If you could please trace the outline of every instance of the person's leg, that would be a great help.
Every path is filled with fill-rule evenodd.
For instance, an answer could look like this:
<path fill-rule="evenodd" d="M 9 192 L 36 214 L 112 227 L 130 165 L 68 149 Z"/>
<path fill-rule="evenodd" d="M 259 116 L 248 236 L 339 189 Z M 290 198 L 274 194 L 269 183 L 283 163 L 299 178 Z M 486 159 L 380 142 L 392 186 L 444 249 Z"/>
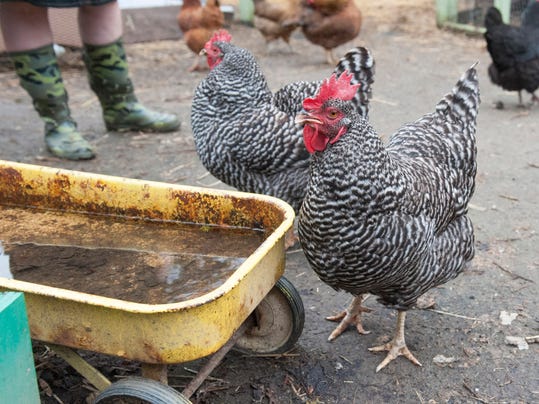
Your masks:
<path fill-rule="evenodd" d="M 84 44 L 93 45 L 108 45 L 120 39 L 123 33 L 121 13 L 117 0 L 98 6 L 80 6 L 78 15 L 80 36 Z"/>
<path fill-rule="evenodd" d="M 28 3 L 20 2 L 2 2 L 0 5 L 0 24 L 7 52 L 18 52 L 40 48 L 53 42 L 52 32 L 48 21 L 47 8 L 34 6 Z"/>
<path fill-rule="evenodd" d="M 79 8 L 79 17 L 80 31 L 84 46 L 84 61 L 88 71 L 90 86 L 97 95 L 103 110 L 104 121 L 108 130 L 124 131 L 133 130 L 153 132 L 166 132 L 178 129 L 181 124 L 175 115 L 149 110 L 139 103 L 134 93 L 134 88 L 130 78 L 124 48 L 121 40 L 122 30 L 121 13 L 117 1 L 98 6 L 83 6 Z"/>
<path fill-rule="evenodd" d="M 90 145 L 77 130 L 76 124 L 71 117 L 68 105 L 68 97 L 64 87 L 53 46 L 52 32 L 49 25 L 46 8 L 38 7 L 21 2 L 0 3 L 0 23 L 6 47 L 12 60 L 22 88 L 26 90 L 32 99 L 34 107 L 45 123 L 45 142 L 49 150 L 58 157 L 77 160 L 92 158 L 94 154 Z"/>

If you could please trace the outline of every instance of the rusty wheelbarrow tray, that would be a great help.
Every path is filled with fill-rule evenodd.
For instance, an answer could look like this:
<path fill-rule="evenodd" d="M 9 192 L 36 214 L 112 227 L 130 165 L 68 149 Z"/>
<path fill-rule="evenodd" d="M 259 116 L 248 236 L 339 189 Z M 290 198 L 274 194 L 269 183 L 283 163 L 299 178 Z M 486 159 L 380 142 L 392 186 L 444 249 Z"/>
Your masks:
<path fill-rule="evenodd" d="M 290 206 L 278 199 L 265 196 L 184 186 L 94 174 L 4 161 L 0 161 L 0 206 L 31 208 L 73 213 L 125 217 L 155 221 L 202 224 L 208 226 L 235 227 L 264 230 L 268 235 L 254 252 L 218 287 L 198 297 L 166 304 L 144 304 L 91 294 L 25 281 L 0 277 L 0 289 L 25 292 L 32 338 L 48 344 L 101 390 L 109 384 L 96 370 L 90 369 L 66 347 L 92 351 L 124 358 L 142 363 L 143 376 L 166 382 L 166 365 L 192 361 L 221 351 L 208 369 L 202 371 L 198 381 L 184 389 L 186 401 L 227 351 L 236 343 L 240 348 L 254 352 L 280 352 L 291 348 L 302 332 L 304 315 L 301 299 L 291 284 L 281 277 L 284 271 L 284 235 L 293 226 L 294 214 Z"/>

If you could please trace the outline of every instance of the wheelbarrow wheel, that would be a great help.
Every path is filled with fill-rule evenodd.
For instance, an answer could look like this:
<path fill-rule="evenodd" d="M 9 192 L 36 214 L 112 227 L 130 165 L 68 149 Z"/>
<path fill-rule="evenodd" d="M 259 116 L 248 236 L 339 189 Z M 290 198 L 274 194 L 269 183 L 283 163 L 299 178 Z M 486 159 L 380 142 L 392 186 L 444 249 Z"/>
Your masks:
<path fill-rule="evenodd" d="M 286 278 L 281 277 L 267 295 L 255 309 L 252 315 L 254 325 L 245 332 L 236 343 L 234 349 L 241 352 L 251 354 L 277 354 L 286 352 L 292 349 L 301 335 L 304 326 L 305 314 L 301 297 L 293 285 Z"/>
<path fill-rule="evenodd" d="M 171 387 L 150 379 L 138 377 L 129 377 L 113 383 L 98 394 L 94 402 L 96 404 L 140 404 L 144 403 L 153 404 L 187 404 L 192 402 L 180 393 Z"/>

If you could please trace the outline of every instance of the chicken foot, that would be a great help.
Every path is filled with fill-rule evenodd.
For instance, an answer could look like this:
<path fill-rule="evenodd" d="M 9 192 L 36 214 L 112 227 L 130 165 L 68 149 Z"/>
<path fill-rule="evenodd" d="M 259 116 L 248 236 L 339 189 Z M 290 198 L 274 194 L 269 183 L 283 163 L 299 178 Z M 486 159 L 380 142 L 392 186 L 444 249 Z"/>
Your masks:
<path fill-rule="evenodd" d="M 406 315 L 406 311 L 398 311 L 397 326 L 395 334 L 391 341 L 383 345 L 370 348 L 367 349 L 372 352 L 376 352 L 389 351 L 385 359 L 380 363 L 376 369 L 377 373 L 386 366 L 386 365 L 399 356 L 404 356 L 417 366 L 422 366 L 420 362 L 415 358 L 406 345 L 404 334 L 404 328 Z"/>
<path fill-rule="evenodd" d="M 332 341 L 336 338 L 351 325 L 354 325 L 358 332 L 363 335 L 371 333 L 362 327 L 361 314 L 363 312 L 372 312 L 370 308 L 363 307 L 362 304 L 369 295 L 359 295 L 354 297 L 348 308 L 344 311 L 334 316 L 325 317 L 328 321 L 340 321 L 340 323 L 331 334 L 328 338 L 328 341 Z"/>

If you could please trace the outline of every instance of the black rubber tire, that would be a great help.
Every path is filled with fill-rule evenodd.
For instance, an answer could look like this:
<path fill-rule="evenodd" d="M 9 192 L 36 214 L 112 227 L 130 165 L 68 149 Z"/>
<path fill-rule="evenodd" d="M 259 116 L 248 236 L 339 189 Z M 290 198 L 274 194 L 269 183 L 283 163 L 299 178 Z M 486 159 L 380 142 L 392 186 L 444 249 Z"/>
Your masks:
<path fill-rule="evenodd" d="M 96 404 L 100 403 L 103 404 L 122 403 L 131 404 L 138 403 L 161 404 L 190 404 L 191 402 L 180 393 L 171 387 L 150 379 L 139 377 L 128 377 L 112 384 L 98 394 L 94 402 Z"/>
<path fill-rule="evenodd" d="M 282 276 L 268 294 L 255 309 L 252 315 L 255 325 L 246 331 L 237 342 L 234 349 L 247 354 L 278 354 L 287 352 L 294 347 L 303 330 L 305 318 L 305 312 L 301 297 L 291 282 Z"/>

